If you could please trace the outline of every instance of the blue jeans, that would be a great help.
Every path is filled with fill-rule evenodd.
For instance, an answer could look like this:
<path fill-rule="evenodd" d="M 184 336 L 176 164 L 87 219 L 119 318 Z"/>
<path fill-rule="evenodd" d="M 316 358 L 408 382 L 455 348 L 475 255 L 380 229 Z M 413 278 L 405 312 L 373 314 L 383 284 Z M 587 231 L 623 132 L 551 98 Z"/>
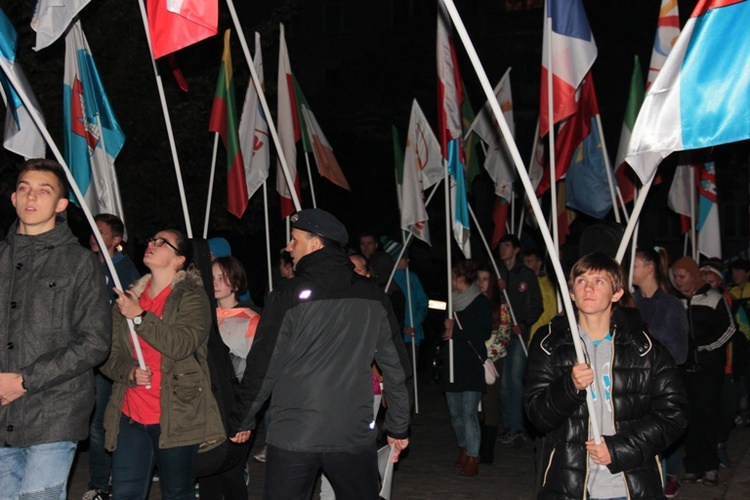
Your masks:
<path fill-rule="evenodd" d="M 112 454 L 105 449 L 104 413 L 112 391 L 112 383 L 98 371 L 95 375 L 95 402 L 93 415 L 90 427 L 89 452 L 89 467 L 90 477 L 88 485 L 89 489 L 109 490 L 109 480 L 112 467 Z"/>
<path fill-rule="evenodd" d="M 160 488 L 164 500 L 194 500 L 195 496 L 193 471 L 198 445 L 192 445 L 169 448 L 159 448 L 160 424 L 146 425 L 135 422 L 125 415 L 121 415 L 119 432 L 117 440 L 117 447 L 113 455 L 112 484 L 113 497 L 119 500 L 134 499 L 146 499 L 150 488 L 154 464 L 158 467 Z"/>
<path fill-rule="evenodd" d="M 465 447 L 467 456 L 474 457 L 478 457 L 480 448 L 481 434 L 478 418 L 478 406 L 481 399 L 482 393 L 478 391 L 464 391 L 462 392 L 447 392 L 446 395 L 452 426 L 458 442 L 459 447 Z"/>
<path fill-rule="evenodd" d="M 508 345 L 508 353 L 504 360 L 503 374 L 500 389 L 500 402 L 502 418 L 506 429 L 512 432 L 521 432 L 525 431 L 523 405 L 524 376 L 527 360 L 522 345 L 523 339 L 515 334 Z"/>
<path fill-rule="evenodd" d="M 263 500 L 310 500 L 318 472 L 322 469 L 333 487 L 337 499 L 378 500 L 379 478 L 376 447 L 372 445 L 336 452 L 315 452 L 293 451 L 267 445 L 267 456 L 263 496 Z"/>
<path fill-rule="evenodd" d="M 0 497 L 25 500 L 40 498 L 49 499 L 57 498 L 65 500 L 67 483 L 77 444 L 71 441 L 56 442 L 17 448 L 7 447 L 0 447 Z"/>

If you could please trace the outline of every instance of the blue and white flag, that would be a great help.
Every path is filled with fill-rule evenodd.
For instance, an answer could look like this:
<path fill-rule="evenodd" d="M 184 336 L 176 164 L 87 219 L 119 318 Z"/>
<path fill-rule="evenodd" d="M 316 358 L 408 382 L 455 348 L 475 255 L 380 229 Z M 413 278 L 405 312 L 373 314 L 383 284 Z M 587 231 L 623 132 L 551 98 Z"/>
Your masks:
<path fill-rule="evenodd" d="M 450 188 L 451 200 L 451 212 L 452 226 L 454 237 L 458 245 L 467 259 L 471 259 L 470 236 L 470 227 L 464 168 L 463 164 L 459 160 L 460 152 L 458 140 L 451 140 L 448 144 L 448 159 L 447 161 L 449 173 L 452 180 Z"/>
<path fill-rule="evenodd" d="M 37 101 L 26 77 L 20 66 L 15 60 L 17 41 L 17 34 L 14 27 L 0 8 L 0 54 L 3 69 L 0 73 L 0 92 L 7 108 L 4 133 L 4 148 L 26 158 L 44 158 L 46 154 L 46 144 L 42 135 L 32 118 L 29 111 L 23 103 L 16 89 L 11 82 L 11 77 L 28 97 L 38 116 L 45 122 Z"/>
<path fill-rule="evenodd" d="M 38 51 L 54 43 L 68 28 L 79 13 L 91 0 L 38 0 L 34 12 L 31 23 L 31 27 L 37 34 L 34 50 Z"/>
<path fill-rule="evenodd" d="M 750 73 L 747 58 L 750 51 L 750 0 L 704 0 L 697 5 L 655 81 L 649 88 L 634 127 L 626 159 L 644 183 L 652 179 L 660 162 L 674 151 L 696 149 L 744 140 L 750 138 Z"/>
<path fill-rule="evenodd" d="M 122 205 L 114 165 L 114 161 L 123 146 L 125 137 L 111 107 L 79 20 L 71 28 L 66 37 L 63 104 L 65 144 L 65 158 L 78 186 L 93 214 L 105 212 L 117 215 L 124 221 Z"/>

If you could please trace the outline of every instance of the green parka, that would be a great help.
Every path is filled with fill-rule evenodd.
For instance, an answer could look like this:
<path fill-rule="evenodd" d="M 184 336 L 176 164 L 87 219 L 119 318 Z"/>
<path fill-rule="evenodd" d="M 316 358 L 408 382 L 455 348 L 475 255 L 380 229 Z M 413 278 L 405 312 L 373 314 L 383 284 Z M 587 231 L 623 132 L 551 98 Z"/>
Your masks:
<path fill-rule="evenodd" d="M 203 289 L 200 273 L 193 269 L 186 271 L 179 271 L 172 282 L 172 290 L 166 301 L 161 319 L 149 311 L 141 325 L 134 326 L 139 338 L 147 342 L 162 354 L 161 418 L 160 449 L 199 444 L 199 452 L 206 451 L 218 445 L 227 438 L 215 399 L 212 393 L 209 371 L 206 359 L 208 338 L 211 321 L 211 312 L 208 299 Z M 130 383 L 127 376 L 137 364 L 126 320 L 115 306 L 113 310 L 113 343 L 110 357 L 102 368 L 102 372 L 113 380 L 113 391 L 105 413 L 104 422 L 106 433 L 105 447 L 112 452 L 116 449 L 123 398 Z M 149 273 L 133 284 L 133 291 L 140 297 L 151 277 Z"/>

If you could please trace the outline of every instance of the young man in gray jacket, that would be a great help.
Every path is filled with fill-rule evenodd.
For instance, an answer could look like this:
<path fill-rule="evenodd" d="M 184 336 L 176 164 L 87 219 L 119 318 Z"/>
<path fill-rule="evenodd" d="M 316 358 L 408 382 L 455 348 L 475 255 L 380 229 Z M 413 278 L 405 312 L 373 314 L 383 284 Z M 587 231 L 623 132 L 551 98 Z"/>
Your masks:
<path fill-rule="evenodd" d="M 111 337 L 111 316 L 102 272 L 94 254 L 80 246 L 66 223 L 67 183 L 63 168 L 53 160 L 35 159 L 21 164 L 15 191 L 10 197 L 19 219 L 11 226 L 6 240 L 0 242 L 0 344 L 5 348 L 0 360 L 0 493 L 5 498 L 65 498 L 67 480 L 78 440 L 86 439 L 94 400 L 93 367 L 107 358 Z"/>

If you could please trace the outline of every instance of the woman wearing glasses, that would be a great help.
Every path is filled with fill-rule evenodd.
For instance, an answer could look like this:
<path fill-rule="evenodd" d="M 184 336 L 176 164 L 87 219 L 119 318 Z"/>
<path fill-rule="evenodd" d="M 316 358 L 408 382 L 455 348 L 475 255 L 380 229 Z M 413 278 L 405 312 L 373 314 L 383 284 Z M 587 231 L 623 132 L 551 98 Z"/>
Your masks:
<path fill-rule="evenodd" d="M 183 234 L 174 230 L 163 230 L 150 239 L 143 260 L 150 273 L 138 280 L 128 292 L 115 289 L 118 296 L 113 313 L 113 342 L 111 354 L 101 371 L 114 381 L 113 390 L 105 416 L 106 446 L 113 454 L 112 491 L 115 499 L 145 499 L 149 491 L 154 465 L 158 468 L 162 499 L 194 499 L 193 465 L 196 453 L 216 446 L 226 438 L 217 405 L 212 393 L 206 357 L 208 334 L 211 322 L 210 304 L 203 288 L 199 272 L 192 266 L 185 268 L 190 252 L 189 244 Z M 146 365 L 146 370 L 139 368 L 126 319 L 132 319 Z"/>

